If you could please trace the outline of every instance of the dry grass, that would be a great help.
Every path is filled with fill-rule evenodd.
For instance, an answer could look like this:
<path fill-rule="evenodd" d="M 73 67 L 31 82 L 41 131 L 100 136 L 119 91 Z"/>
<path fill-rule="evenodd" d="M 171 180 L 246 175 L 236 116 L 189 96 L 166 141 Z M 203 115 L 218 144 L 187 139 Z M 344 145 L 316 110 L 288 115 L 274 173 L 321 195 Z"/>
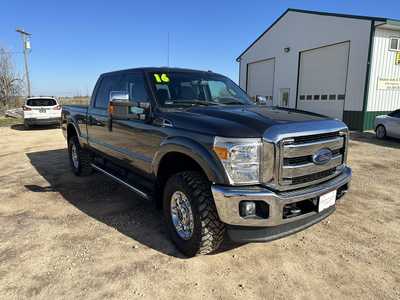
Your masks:
<path fill-rule="evenodd" d="M 20 124 L 22 123 L 22 119 L 20 118 L 14 118 L 2 116 L 0 116 L 0 127 L 13 126 L 11 125 Z"/>
<path fill-rule="evenodd" d="M 88 105 L 90 100 L 90 98 L 88 97 L 60 97 L 58 99 L 61 105 Z"/>

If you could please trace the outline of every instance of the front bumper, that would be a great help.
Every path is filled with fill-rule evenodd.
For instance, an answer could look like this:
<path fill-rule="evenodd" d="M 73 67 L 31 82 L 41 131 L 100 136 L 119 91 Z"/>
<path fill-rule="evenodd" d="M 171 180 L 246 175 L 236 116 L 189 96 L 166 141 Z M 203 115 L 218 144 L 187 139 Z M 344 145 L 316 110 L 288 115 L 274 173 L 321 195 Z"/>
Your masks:
<path fill-rule="evenodd" d="M 51 125 L 60 124 L 61 118 L 59 117 L 55 118 L 42 118 L 44 119 L 36 118 L 25 118 L 24 120 L 27 124 L 32 125 Z"/>
<path fill-rule="evenodd" d="M 298 190 L 285 192 L 275 192 L 261 186 L 240 187 L 212 185 L 212 192 L 220 220 L 228 225 L 228 233 L 233 241 L 239 241 L 264 241 L 273 239 L 299 231 L 318 222 L 333 212 L 335 207 L 332 207 L 318 213 L 317 209 L 289 218 L 285 217 L 284 212 L 285 205 L 291 204 L 307 200 L 313 200 L 317 202 L 320 196 L 334 190 L 338 190 L 337 199 L 343 196 L 348 189 L 352 174 L 351 168 L 345 167 L 342 173 L 333 179 L 310 188 L 306 188 Z M 239 209 L 239 203 L 242 201 L 263 201 L 268 205 L 269 213 L 267 218 L 244 218 L 240 216 Z M 247 238 L 238 233 L 238 231 L 246 231 L 255 233 L 254 238 L 246 234 Z"/>

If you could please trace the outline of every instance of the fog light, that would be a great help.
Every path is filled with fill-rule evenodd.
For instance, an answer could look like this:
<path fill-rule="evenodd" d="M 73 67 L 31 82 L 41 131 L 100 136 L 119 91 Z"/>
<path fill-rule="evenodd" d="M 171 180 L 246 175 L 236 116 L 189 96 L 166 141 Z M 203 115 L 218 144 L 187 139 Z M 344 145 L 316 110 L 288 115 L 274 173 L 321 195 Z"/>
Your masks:
<path fill-rule="evenodd" d="M 241 217 L 255 216 L 256 214 L 256 203 L 251 201 L 241 201 L 239 205 L 239 212 Z"/>

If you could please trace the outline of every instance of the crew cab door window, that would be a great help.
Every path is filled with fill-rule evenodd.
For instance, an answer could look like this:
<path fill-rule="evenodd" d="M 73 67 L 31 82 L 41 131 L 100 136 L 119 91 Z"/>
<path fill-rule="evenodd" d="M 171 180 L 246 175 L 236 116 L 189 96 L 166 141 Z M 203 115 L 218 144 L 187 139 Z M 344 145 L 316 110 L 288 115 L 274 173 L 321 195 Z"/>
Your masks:
<path fill-rule="evenodd" d="M 121 75 L 109 75 L 103 77 L 98 90 L 95 101 L 94 106 L 95 108 L 102 109 L 107 109 L 110 98 L 110 92 L 113 91 L 119 91 L 123 90 L 123 86 L 122 77 Z"/>
<path fill-rule="evenodd" d="M 149 96 L 149 94 L 146 87 L 145 79 L 143 75 L 144 74 L 137 73 L 139 74 L 132 73 L 130 74 L 126 74 L 123 78 L 123 91 L 127 91 L 129 93 L 129 97 L 130 101 L 135 102 L 148 102 L 150 101 Z"/>

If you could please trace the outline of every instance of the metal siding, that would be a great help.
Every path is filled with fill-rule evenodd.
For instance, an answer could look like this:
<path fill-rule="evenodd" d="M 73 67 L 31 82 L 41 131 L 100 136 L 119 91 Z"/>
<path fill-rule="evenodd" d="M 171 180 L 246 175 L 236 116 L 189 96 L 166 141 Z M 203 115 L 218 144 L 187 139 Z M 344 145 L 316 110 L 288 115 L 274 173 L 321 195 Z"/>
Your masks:
<path fill-rule="evenodd" d="M 378 78 L 400 79 L 400 65 L 395 65 L 395 60 L 396 52 L 392 51 L 389 51 L 389 41 L 390 37 L 395 36 L 400 37 L 400 30 L 398 31 L 383 29 L 377 27 L 375 33 L 373 47 L 371 67 L 371 72 L 369 85 L 368 102 L 367 111 L 372 112 L 391 111 L 400 108 L 400 90 L 395 91 L 385 90 L 378 90 Z"/>
<path fill-rule="evenodd" d="M 346 100 L 344 109 L 350 111 L 362 111 L 365 80 L 365 75 L 367 67 L 367 63 L 369 43 L 370 21 L 320 15 L 314 15 L 291 11 L 289 11 L 241 57 L 240 64 L 240 86 L 245 90 L 246 67 L 248 63 L 265 59 L 275 57 L 275 73 L 274 96 L 274 105 L 278 104 L 279 96 L 279 92 L 281 88 L 290 88 L 290 96 L 289 107 L 295 108 L 296 103 L 297 79 L 299 56 L 299 52 L 306 50 L 334 44 L 346 41 L 350 41 L 351 45 L 351 49 L 349 53 L 349 60 L 347 86 Z M 290 47 L 290 52 L 284 52 L 284 47 Z"/>
<path fill-rule="evenodd" d="M 363 129 L 363 112 L 361 111 L 344 111 L 343 116 L 343 122 L 352 130 L 357 130 L 362 131 Z"/>

